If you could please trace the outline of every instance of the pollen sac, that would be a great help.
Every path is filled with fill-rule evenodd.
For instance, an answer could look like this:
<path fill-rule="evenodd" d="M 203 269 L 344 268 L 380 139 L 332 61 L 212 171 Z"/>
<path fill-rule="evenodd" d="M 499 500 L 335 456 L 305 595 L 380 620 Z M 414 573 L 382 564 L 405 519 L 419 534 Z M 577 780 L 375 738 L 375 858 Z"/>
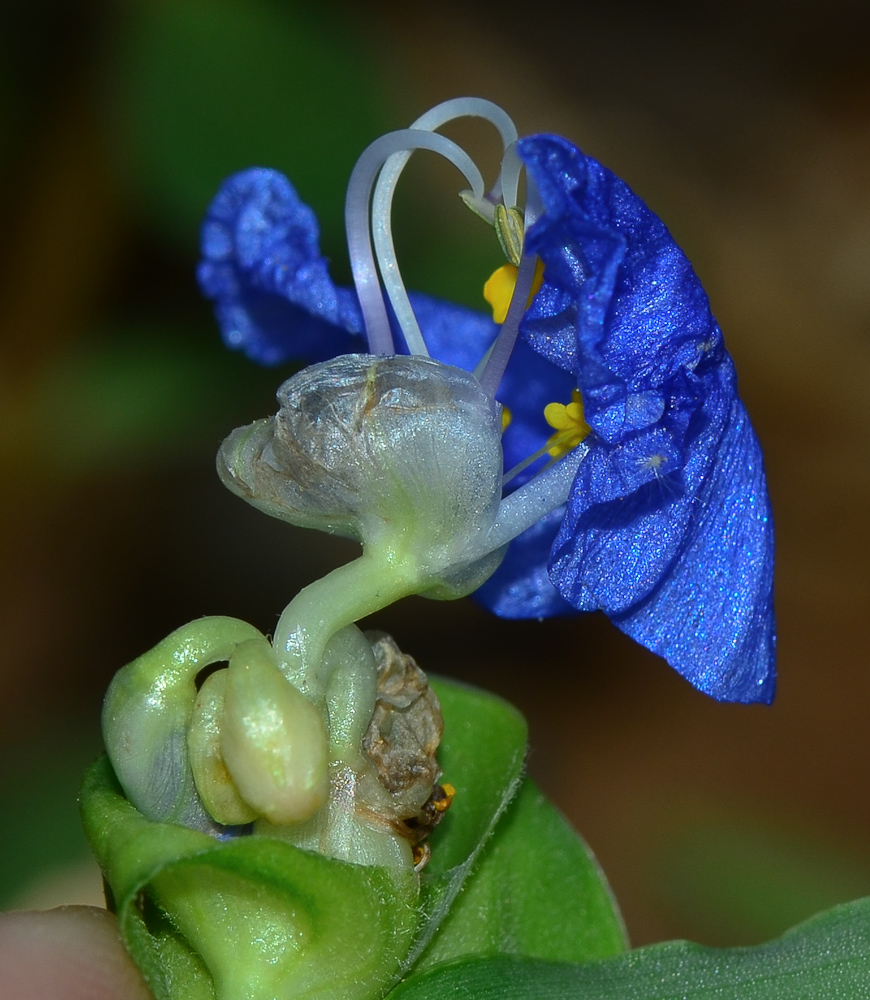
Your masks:
<path fill-rule="evenodd" d="M 455 565 L 452 557 L 492 523 L 501 497 L 501 409 L 470 373 L 421 356 L 346 355 L 305 369 L 280 386 L 278 415 L 233 432 L 218 454 L 218 469 L 225 486 L 267 513 L 293 523 L 355 538 L 365 545 L 383 543 L 400 553 L 411 552 L 418 561 L 442 567 Z"/>

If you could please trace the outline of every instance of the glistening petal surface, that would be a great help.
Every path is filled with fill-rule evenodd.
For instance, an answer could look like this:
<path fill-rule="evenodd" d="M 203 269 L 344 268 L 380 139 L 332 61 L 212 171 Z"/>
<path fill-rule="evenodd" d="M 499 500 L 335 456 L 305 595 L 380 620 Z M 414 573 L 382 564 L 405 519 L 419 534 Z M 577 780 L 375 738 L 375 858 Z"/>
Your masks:
<path fill-rule="evenodd" d="M 603 609 L 621 629 L 662 656 L 697 687 L 722 700 L 770 701 L 774 688 L 772 586 L 773 532 L 760 449 L 737 393 L 733 367 L 697 275 L 660 220 L 610 171 L 560 138 L 542 136 L 520 141 L 520 154 L 539 188 L 545 213 L 528 235 L 527 244 L 545 263 L 545 284 L 526 314 L 522 329 L 530 345 L 551 361 L 573 372 L 583 396 L 586 420 L 593 429 L 589 453 L 580 466 L 552 552 L 549 575 L 558 592 L 577 610 Z"/>

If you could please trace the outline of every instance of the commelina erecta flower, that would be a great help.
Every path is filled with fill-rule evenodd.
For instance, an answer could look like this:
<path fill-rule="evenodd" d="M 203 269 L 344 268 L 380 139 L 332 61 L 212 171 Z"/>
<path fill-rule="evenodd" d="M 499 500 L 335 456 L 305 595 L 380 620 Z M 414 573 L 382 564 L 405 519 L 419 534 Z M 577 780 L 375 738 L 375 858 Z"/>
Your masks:
<path fill-rule="evenodd" d="M 259 362 L 318 361 L 362 350 L 365 335 L 372 353 L 428 353 L 441 362 L 475 372 L 485 390 L 502 402 L 510 419 L 503 438 L 506 496 L 543 477 L 541 469 L 559 459 L 570 474 L 511 538 L 501 565 L 475 594 L 484 605 L 505 618 L 543 617 L 601 608 L 620 629 L 664 658 L 693 685 L 721 701 L 770 702 L 774 694 L 773 528 L 760 448 L 737 390 L 734 368 L 698 277 L 660 219 L 613 173 L 564 139 L 546 134 L 519 139 L 505 114 L 487 102 L 464 99 L 435 108 L 408 129 L 382 138 L 363 158 L 348 193 L 349 244 L 357 291 L 335 286 L 319 250 L 317 221 L 286 178 L 272 170 L 252 169 L 228 178 L 211 205 L 204 225 L 198 282 L 214 306 L 226 343 Z M 395 180 L 413 148 L 430 148 L 448 157 L 471 177 L 466 155 L 436 131 L 446 121 L 464 113 L 489 118 L 501 131 L 506 151 L 500 181 L 486 194 L 480 186 L 463 197 L 494 225 L 510 262 L 486 286 L 498 323 L 481 313 L 420 294 L 404 295 L 389 237 L 389 209 Z M 382 167 L 371 208 L 375 253 L 392 308 L 384 310 L 366 227 L 364 239 L 354 218 L 368 215 L 372 187 Z M 514 208 L 516 175 L 523 166 L 528 180 L 525 215 Z"/>

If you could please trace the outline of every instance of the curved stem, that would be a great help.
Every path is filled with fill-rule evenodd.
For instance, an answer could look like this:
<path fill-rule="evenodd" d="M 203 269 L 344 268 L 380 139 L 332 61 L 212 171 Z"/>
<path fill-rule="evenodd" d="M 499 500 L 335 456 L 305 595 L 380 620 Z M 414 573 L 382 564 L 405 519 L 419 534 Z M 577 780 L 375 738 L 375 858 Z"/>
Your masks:
<path fill-rule="evenodd" d="M 280 617 L 272 643 L 284 676 L 315 702 L 323 698 L 327 679 L 322 668 L 325 650 L 330 639 L 342 628 L 420 589 L 422 581 L 420 573 L 399 563 L 392 553 L 374 553 L 366 550 L 358 559 L 335 570 L 302 590 L 291 602 Z"/>
<path fill-rule="evenodd" d="M 359 628 L 350 624 L 334 634 L 327 644 L 323 661 L 323 672 L 326 677 L 325 694 L 329 723 L 330 759 L 359 769 L 360 746 L 373 714 L 377 697 L 378 671 L 371 645 Z"/>

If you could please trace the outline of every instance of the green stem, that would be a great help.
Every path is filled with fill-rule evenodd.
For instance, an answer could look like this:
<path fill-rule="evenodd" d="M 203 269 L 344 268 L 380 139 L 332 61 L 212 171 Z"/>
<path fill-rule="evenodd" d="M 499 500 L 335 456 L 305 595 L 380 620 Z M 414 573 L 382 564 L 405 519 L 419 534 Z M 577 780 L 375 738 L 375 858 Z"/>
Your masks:
<path fill-rule="evenodd" d="M 273 644 L 282 671 L 290 681 L 312 700 L 319 701 L 323 698 L 328 679 L 321 668 L 326 647 L 331 637 L 342 628 L 421 589 L 422 575 L 416 565 L 403 562 L 392 549 L 387 552 L 366 551 L 356 560 L 335 570 L 302 590 L 285 609 L 276 628 Z"/>

